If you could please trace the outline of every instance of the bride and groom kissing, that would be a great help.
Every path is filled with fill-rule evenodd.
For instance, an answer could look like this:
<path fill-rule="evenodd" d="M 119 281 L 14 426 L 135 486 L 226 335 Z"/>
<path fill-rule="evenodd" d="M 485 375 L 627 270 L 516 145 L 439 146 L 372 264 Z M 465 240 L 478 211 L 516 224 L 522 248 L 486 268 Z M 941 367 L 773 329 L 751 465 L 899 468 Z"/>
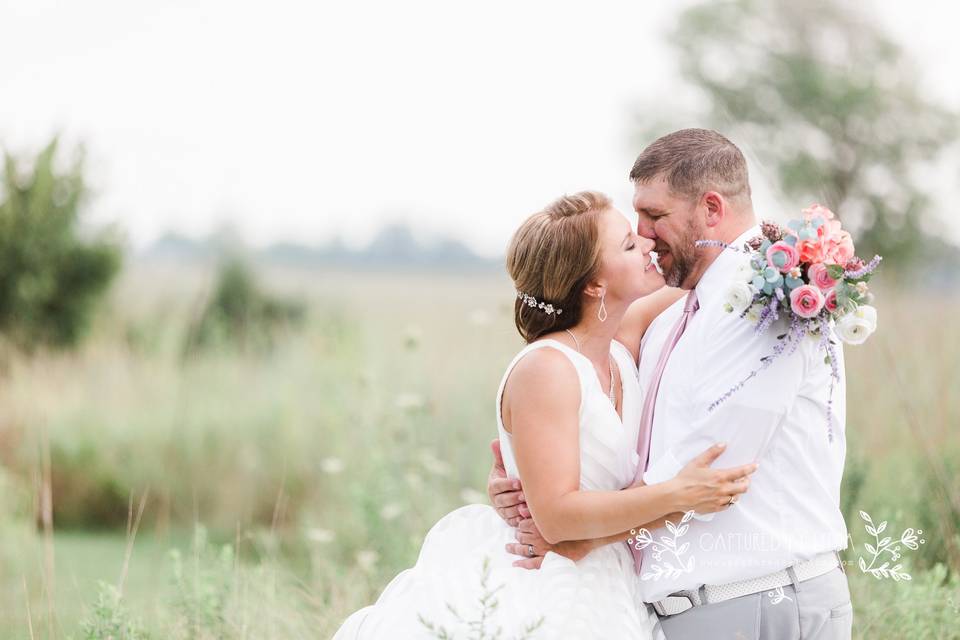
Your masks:
<path fill-rule="evenodd" d="M 534 638 L 676 639 L 699 638 L 843 639 L 851 637 L 852 611 L 845 573 L 838 554 L 848 542 L 838 500 L 845 453 L 843 360 L 838 352 L 840 379 L 828 413 L 831 372 L 814 340 L 806 340 L 718 407 L 714 402 L 770 352 L 777 330 L 757 335 L 749 322 L 724 311 L 724 289 L 747 257 L 716 245 L 740 245 L 761 233 L 752 205 L 746 160 L 737 146 L 715 131 L 685 128 L 656 140 L 639 155 L 630 173 L 637 229 L 599 192 L 583 192 L 559 198 L 519 226 L 507 251 L 507 268 L 516 288 L 515 323 L 526 344 L 507 367 L 496 398 L 498 432 L 488 490 L 493 505 L 467 505 L 444 516 L 427 534 L 415 566 L 394 577 L 375 603 L 350 615 L 334 639 L 455 637 L 487 624 L 505 634 Z M 496 595 L 481 594 L 477 578 L 481 573 Z M 823 413 L 830 415 L 833 438 L 826 437 Z M 480 607 L 478 620 L 466 620 Z"/>

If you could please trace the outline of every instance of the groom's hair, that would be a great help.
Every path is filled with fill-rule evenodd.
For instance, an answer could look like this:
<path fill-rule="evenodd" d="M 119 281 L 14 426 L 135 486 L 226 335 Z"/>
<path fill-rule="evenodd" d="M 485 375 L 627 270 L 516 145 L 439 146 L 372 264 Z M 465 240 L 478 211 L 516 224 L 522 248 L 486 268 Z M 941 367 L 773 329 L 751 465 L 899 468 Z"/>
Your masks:
<path fill-rule="evenodd" d="M 751 192 L 746 161 L 740 149 L 732 142 L 718 132 L 706 129 L 690 128 L 676 131 L 659 138 L 651 144 L 638 156 L 630 173 L 630 180 L 635 183 L 645 183 L 663 175 L 671 191 L 682 197 L 698 198 L 707 191 L 717 191 L 727 198 L 750 197 Z"/>

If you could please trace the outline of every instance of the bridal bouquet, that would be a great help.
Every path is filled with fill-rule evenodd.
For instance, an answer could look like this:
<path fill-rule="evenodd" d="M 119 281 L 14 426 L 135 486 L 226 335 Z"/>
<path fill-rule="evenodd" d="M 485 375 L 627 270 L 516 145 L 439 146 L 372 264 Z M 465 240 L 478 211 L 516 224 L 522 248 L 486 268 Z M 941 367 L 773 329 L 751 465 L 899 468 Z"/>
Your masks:
<path fill-rule="evenodd" d="M 757 335 L 767 331 L 781 317 L 788 321 L 788 329 L 779 336 L 772 353 L 762 359 L 760 366 L 710 406 L 711 411 L 739 389 L 780 355 L 793 352 L 806 335 L 816 338 L 825 354 L 825 362 L 833 368 L 828 409 L 828 438 L 833 439 L 830 415 L 834 384 L 839 378 L 833 334 L 847 344 L 861 344 L 876 330 L 877 312 L 869 303 L 872 299 L 867 283 L 882 259 L 877 255 L 868 263 L 855 256 L 852 239 L 829 209 L 819 204 L 803 210 L 801 219 L 791 220 L 786 227 L 770 222 L 761 223 L 761 235 L 747 241 L 742 248 L 713 241 L 698 241 L 699 246 L 717 246 L 747 252 L 751 260 L 742 264 L 727 292 L 725 307 L 728 312 L 736 313 L 754 323 Z"/>

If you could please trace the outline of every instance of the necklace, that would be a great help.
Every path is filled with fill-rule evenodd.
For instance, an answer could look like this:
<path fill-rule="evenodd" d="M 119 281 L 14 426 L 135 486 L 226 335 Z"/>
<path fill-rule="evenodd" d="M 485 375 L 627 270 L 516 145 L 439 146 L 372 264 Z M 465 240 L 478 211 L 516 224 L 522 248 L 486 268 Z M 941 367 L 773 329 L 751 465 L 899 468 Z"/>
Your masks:
<path fill-rule="evenodd" d="M 612 356 L 608 355 L 608 365 L 609 369 L 610 385 L 608 393 L 608 397 L 613 405 L 616 406 L 616 399 L 614 391 L 614 375 L 613 371 Z M 578 353 L 582 353 L 579 341 L 575 335 L 568 329 L 566 331 L 573 339 L 577 347 Z"/>

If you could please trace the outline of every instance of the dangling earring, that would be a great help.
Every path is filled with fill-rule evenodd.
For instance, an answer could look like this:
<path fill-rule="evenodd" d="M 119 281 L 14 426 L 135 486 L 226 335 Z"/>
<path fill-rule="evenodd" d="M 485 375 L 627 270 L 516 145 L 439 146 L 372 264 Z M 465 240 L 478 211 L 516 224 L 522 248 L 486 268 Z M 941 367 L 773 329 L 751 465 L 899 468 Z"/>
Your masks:
<path fill-rule="evenodd" d="M 605 291 L 601 295 L 600 306 L 598 310 L 598 318 L 601 322 L 605 322 L 607 318 L 607 312 L 605 308 L 605 304 L 604 300 L 605 296 Z"/>

